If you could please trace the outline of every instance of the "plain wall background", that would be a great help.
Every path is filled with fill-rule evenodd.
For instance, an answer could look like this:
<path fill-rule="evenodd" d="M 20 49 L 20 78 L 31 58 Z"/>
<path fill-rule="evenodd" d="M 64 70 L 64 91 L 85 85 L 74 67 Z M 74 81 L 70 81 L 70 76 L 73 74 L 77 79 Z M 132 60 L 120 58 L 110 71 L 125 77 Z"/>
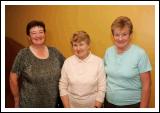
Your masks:
<path fill-rule="evenodd" d="M 140 46 L 145 49 L 150 59 L 152 67 L 151 76 L 152 81 L 151 92 L 151 96 L 150 107 L 155 107 L 155 7 L 151 5 L 123 5 L 119 6 L 109 5 L 55 5 L 37 5 L 39 6 L 33 5 L 5 5 L 5 36 L 9 37 L 18 42 L 26 47 L 28 46 L 28 42 L 26 32 L 26 26 L 28 22 L 34 19 L 38 20 L 42 20 L 46 25 L 46 34 L 47 38 L 46 43 L 51 46 L 53 46 L 60 50 L 64 55 L 66 57 L 72 55 L 72 51 L 70 43 L 70 39 L 75 31 L 83 30 L 87 32 L 90 36 L 91 40 L 91 49 L 93 53 L 102 58 L 103 58 L 106 48 L 110 47 L 113 43 L 112 40 L 111 29 L 110 27 L 114 19 L 120 16 L 128 16 L 132 20 L 133 24 L 133 37 L 132 42 Z"/>

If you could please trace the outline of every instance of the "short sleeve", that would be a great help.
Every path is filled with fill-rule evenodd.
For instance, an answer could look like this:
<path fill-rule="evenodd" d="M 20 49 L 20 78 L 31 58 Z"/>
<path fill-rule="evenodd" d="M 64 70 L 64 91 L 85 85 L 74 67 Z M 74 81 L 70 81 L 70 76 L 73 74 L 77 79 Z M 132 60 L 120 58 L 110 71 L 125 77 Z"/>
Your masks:
<path fill-rule="evenodd" d="M 59 60 L 61 64 L 61 66 L 62 68 L 65 58 L 61 52 L 58 51 L 60 50 L 58 50 L 55 48 L 54 48 L 57 54 Z"/>
<path fill-rule="evenodd" d="M 23 63 L 22 64 L 23 60 L 22 62 L 23 55 L 22 50 L 20 50 L 16 56 L 11 69 L 11 72 L 16 73 L 19 77 L 21 75 L 22 69 L 23 65 L 22 67 Z"/>
<path fill-rule="evenodd" d="M 138 65 L 139 72 L 142 73 L 149 71 L 151 71 L 152 67 L 151 66 L 150 61 L 145 51 L 143 51 L 143 53 L 141 55 Z"/>

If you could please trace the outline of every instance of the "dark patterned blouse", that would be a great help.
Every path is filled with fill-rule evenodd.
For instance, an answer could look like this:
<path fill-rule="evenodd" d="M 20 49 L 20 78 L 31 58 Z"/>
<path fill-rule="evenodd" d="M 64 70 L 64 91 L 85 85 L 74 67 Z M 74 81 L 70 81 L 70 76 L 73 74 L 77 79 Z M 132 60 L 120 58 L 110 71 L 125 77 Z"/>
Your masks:
<path fill-rule="evenodd" d="M 46 108 L 52 107 L 56 107 L 57 100 L 58 94 L 59 96 L 58 85 L 59 79 L 61 75 L 61 68 L 63 64 L 64 60 L 64 58 L 62 54 L 56 49 L 52 47 L 48 47 L 49 53 L 49 57 L 46 59 L 39 59 L 33 55 L 29 48 L 25 48 L 21 50 L 20 50 L 15 59 L 11 72 L 13 72 L 17 74 L 19 76 L 21 76 L 21 82 L 22 80 L 20 87 L 20 107 L 39 108 L 43 108 L 48 107 Z"/>

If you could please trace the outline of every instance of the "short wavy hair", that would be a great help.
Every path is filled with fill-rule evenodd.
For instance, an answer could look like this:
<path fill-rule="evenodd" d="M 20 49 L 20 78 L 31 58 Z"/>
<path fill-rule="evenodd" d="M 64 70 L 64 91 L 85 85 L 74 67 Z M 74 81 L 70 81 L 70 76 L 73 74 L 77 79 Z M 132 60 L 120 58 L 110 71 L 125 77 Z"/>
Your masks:
<path fill-rule="evenodd" d="M 26 30 L 26 33 L 29 37 L 30 33 L 30 29 L 36 26 L 39 26 L 43 28 L 44 32 L 46 32 L 45 25 L 42 21 L 34 20 L 30 21 L 27 25 Z"/>
<path fill-rule="evenodd" d="M 90 37 L 87 32 L 83 31 L 78 31 L 74 33 L 71 40 L 71 44 L 72 46 L 74 42 L 78 42 L 78 43 L 82 41 L 85 41 L 89 46 L 90 42 Z"/>
<path fill-rule="evenodd" d="M 127 26 L 129 30 L 130 35 L 133 31 L 133 25 L 130 19 L 131 18 L 129 18 L 125 16 L 121 16 L 117 18 L 113 21 L 113 22 L 111 26 L 111 31 L 113 36 L 114 34 L 115 27 L 116 28 L 121 28 L 121 29 Z"/>

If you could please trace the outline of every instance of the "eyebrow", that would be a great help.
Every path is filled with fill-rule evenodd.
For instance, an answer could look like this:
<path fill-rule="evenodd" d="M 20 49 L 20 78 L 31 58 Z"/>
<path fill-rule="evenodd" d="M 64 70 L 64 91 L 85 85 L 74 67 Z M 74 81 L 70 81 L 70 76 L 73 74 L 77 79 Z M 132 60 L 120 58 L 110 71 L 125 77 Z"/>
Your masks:
<path fill-rule="evenodd" d="M 32 31 L 30 32 L 38 32 L 34 30 Z M 40 31 L 45 31 L 43 30 L 37 30 Z"/>

